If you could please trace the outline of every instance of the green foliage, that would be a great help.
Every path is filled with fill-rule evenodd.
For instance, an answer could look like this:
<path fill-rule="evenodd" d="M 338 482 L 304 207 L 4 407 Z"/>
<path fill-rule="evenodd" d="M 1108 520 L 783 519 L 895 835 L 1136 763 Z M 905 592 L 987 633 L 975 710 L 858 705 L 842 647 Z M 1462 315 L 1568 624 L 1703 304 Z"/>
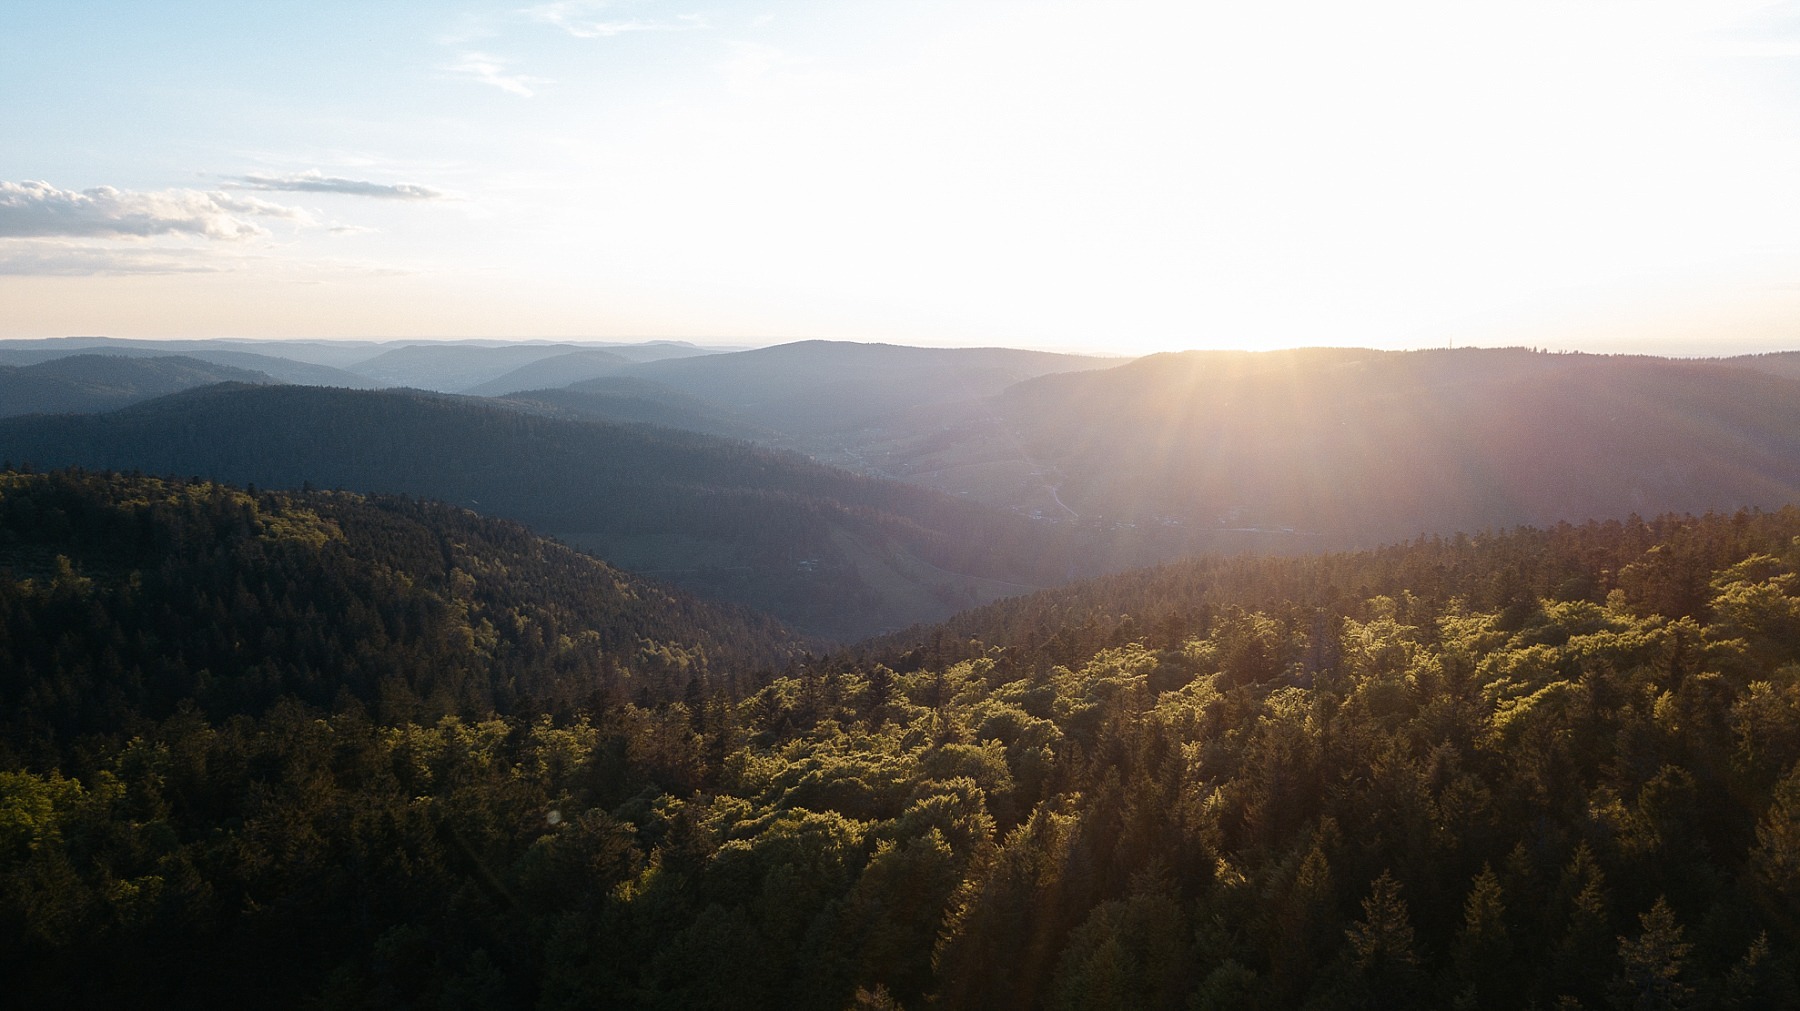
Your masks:
<path fill-rule="evenodd" d="M 1069 935 L 1048 1004 L 1051 1008 L 1100 1009 L 1179 1008 L 1185 996 L 1187 968 L 1192 959 L 1192 934 L 1180 904 L 1166 895 L 1140 895 L 1096 905 L 1086 921 Z"/>
<path fill-rule="evenodd" d="M 1799 512 L 1572 528 L 1312 559 L 1202 562 L 1018 602 L 915 637 L 799 661 L 766 625 L 696 606 L 512 528 L 433 506 L 332 494 L 253 496 L 212 485 L 93 475 L 0 475 L 0 938 L 0 966 L 21 1001 L 221 1003 L 254 992 L 285 1004 L 620 1007 L 1772 1007 L 1792 1003 L 1800 931 L 1800 640 L 1787 631 Z M 1705 590 L 1683 615 L 1666 606 L 1683 588 Z"/>

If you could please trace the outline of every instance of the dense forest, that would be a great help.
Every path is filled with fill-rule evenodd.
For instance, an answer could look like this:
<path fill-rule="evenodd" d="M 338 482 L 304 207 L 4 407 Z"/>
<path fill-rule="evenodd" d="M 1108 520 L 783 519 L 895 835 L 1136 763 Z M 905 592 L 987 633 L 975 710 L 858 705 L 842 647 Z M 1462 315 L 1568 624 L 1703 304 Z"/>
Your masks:
<path fill-rule="evenodd" d="M 539 389 L 509 394 L 503 399 L 582 417 L 624 424 L 644 424 L 748 441 L 768 443 L 775 441 L 774 435 L 706 402 L 647 381 L 615 377 L 603 377 L 558 388 Z"/>
<path fill-rule="evenodd" d="M 802 654 L 777 627 L 650 588 L 520 528 L 409 500 L 241 491 L 212 484 L 68 472 L 0 475 L 0 970 L 22 1004 L 241 1000 L 311 1006 L 647 1007 L 1746 1008 L 1793 1006 L 1800 933 L 1800 511 L 1638 520 L 1431 540 L 1360 554 L 1201 560 L 1017 599 L 823 658 Z"/>

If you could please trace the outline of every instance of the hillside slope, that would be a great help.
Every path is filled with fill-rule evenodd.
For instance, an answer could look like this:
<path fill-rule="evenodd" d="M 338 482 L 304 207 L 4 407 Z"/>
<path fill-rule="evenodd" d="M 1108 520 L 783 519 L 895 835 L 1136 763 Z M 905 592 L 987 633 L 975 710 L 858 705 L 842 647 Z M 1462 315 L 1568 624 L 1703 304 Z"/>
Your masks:
<path fill-rule="evenodd" d="M 101 417 L 14 420 L 0 425 L 0 457 L 43 467 L 72 465 L 207 477 L 268 487 L 318 486 L 421 495 L 527 523 L 621 565 L 717 598 L 748 604 L 815 634 L 846 639 L 944 617 L 966 606 L 1061 581 L 1090 562 L 1040 524 L 903 485 L 860 478 L 793 457 L 690 433 L 539 416 L 499 402 L 392 391 L 369 392 L 298 387 L 222 387 L 195 391 Z"/>
<path fill-rule="evenodd" d="M 582 349 L 553 355 L 518 367 L 498 377 L 460 390 L 472 395 L 499 396 L 525 390 L 567 387 L 572 384 L 609 375 L 635 360 L 607 349 Z"/>
<path fill-rule="evenodd" d="M 643 364 L 622 371 L 620 375 L 651 381 L 712 403 L 767 428 L 798 437 L 854 430 L 899 412 L 974 403 L 1023 379 L 1047 374 L 1098 368 L 1112 363 L 1110 359 L 1005 348 L 933 348 L 811 340 L 748 351 Z"/>
<path fill-rule="evenodd" d="M 0 750 L 18 756 L 51 756 L 86 734 L 122 733 L 137 719 L 164 720 L 186 701 L 215 716 L 262 712 L 285 697 L 324 707 L 351 696 L 389 722 L 462 714 L 565 712 L 607 697 L 678 697 L 691 679 L 736 679 L 788 661 L 799 641 L 772 620 L 654 586 L 513 524 L 434 503 L 333 492 L 252 492 L 204 482 L 86 473 L 0 474 Z M 52 669 L 61 677 L 50 691 L 36 676 Z"/>
<path fill-rule="evenodd" d="M 273 380 L 265 373 L 184 356 L 134 357 L 109 354 L 78 354 L 18 367 L 0 365 L 0 417 L 34 414 L 103 412 L 188 389 L 225 382 L 266 383 Z"/>
<path fill-rule="evenodd" d="M 594 345 L 564 342 L 476 340 L 392 342 L 374 356 L 345 367 L 380 384 L 455 393 L 493 394 L 567 384 L 611 372 L 626 365 L 711 355 L 714 350 L 679 341 L 656 341 L 627 344 Z"/>
<path fill-rule="evenodd" d="M 511 343 L 495 345 L 491 342 L 437 342 L 404 344 L 348 366 L 350 371 L 389 386 L 402 386 L 444 392 L 460 392 L 494 379 L 522 366 L 580 350 L 573 344 Z"/>
<path fill-rule="evenodd" d="M 1107 371 L 1037 378 L 1010 388 L 994 403 L 1008 430 L 1045 469 L 1061 500 L 1075 513 L 1138 522 L 1177 521 L 1196 531 L 1248 528 L 1309 534 L 1316 546 L 1366 545 L 1418 535 L 1676 511 L 1772 507 L 1800 499 L 1800 382 L 1713 363 L 1498 350 L 1395 352 L 1317 349 L 1262 353 L 1194 352 L 1153 356 Z"/>
<path fill-rule="evenodd" d="M 644 630 L 613 575 L 510 527 L 434 506 L 98 476 L 0 477 L 0 739 L 0 855 L 0 967 L 17 1002 L 40 1005 L 596 1007 L 1285 1008 L 1796 1007 L 1800 928 L 1800 510 L 1573 526 L 1416 543 L 1359 554 L 1201 562 L 1074 587 L 929 630 L 888 662 L 857 650 L 730 682 L 728 661 Z M 594 642 L 621 624 L 623 652 Z"/>
<path fill-rule="evenodd" d="M 780 435 L 756 426 L 708 402 L 648 381 L 615 376 L 578 382 L 562 388 L 532 388 L 509 394 L 504 399 L 522 404 L 537 405 L 591 419 L 621 424 L 643 424 L 765 444 L 779 442 Z"/>
<path fill-rule="evenodd" d="M 1787 351 L 1735 356 L 1716 360 L 1720 364 L 1743 367 L 1786 378 L 1800 379 L 1800 352 Z"/>

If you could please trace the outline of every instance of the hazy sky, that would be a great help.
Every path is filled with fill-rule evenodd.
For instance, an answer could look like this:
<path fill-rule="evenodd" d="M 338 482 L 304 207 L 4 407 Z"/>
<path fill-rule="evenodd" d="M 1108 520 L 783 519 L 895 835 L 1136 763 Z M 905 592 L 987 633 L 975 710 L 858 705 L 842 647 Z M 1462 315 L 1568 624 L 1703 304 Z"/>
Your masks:
<path fill-rule="evenodd" d="M 549 3 L 7 2 L 0 27 L 0 336 L 638 336 L 777 340 L 804 337 L 1149 350 L 1337 343 L 1409 348 L 1450 342 L 1691 353 L 1800 347 L 1800 3 L 1519 0 L 1173 3 L 940 0 L 567 0 Z"/>

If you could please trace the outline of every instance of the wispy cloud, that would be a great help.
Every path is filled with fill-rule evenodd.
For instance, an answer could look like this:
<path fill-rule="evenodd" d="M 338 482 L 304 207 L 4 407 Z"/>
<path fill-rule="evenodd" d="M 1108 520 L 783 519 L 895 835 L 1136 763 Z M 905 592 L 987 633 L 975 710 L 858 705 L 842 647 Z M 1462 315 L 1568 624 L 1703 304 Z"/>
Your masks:
<path fill-rule="evenodd" d="M 697 14 L 682 14 L 669 17 L 630 17 L 629 10 L 641 5 L 610 0 L 559 0 L 527 9 L 525 13 L 537 20 L 551 24 L 578 38 L 606 38 L 635 32 L 684 31 L 710 28 L 704 16 Z"/>
<path fill-rule="evenodd" d="M 463 52 L 456 63 L 447 68 L 452 72 L 478 82 L 492 86 L 512 94 L 527 98 L 535 96 L 534 86 L 549 83 L 544 79 L 511 72 L 499 58 L 477 52 Z"/>
<path fill-rule="evenodd" d="M 0 276 L 86 276 L 144 274 L 207 273 L 224 269 L 220 264 L 203 259 L 196 250 L 154 248 L 150 249 L 95 246 L 74 246 L 46 240 L 25 240 L 0 244 Z"/>
<path fill-rule="evenodd" d="M 327 176 L 316 170 L 285 175 L 252 174 L 230 177 L 230 187 L 263 191 L 280 191 L 339 194 L 398 200 L 444 200 L 448 195 L 440 190 L 412 183 L 380 183 L 369 181 Z"/>
<path fill-rule="evenodd" d="M 274 218 L 312 225 L 312 218 L 303 210 L 249 197 L 188 189 L 135 192 L 107 186 L 81 191 L 63 190 L 41 181 L 12 182 L 0 181 L 0 237 L 146 238 L 158 236 L 187 236 L 218 240 L 240 240 L 269 234 L 254 218 Z"/>

